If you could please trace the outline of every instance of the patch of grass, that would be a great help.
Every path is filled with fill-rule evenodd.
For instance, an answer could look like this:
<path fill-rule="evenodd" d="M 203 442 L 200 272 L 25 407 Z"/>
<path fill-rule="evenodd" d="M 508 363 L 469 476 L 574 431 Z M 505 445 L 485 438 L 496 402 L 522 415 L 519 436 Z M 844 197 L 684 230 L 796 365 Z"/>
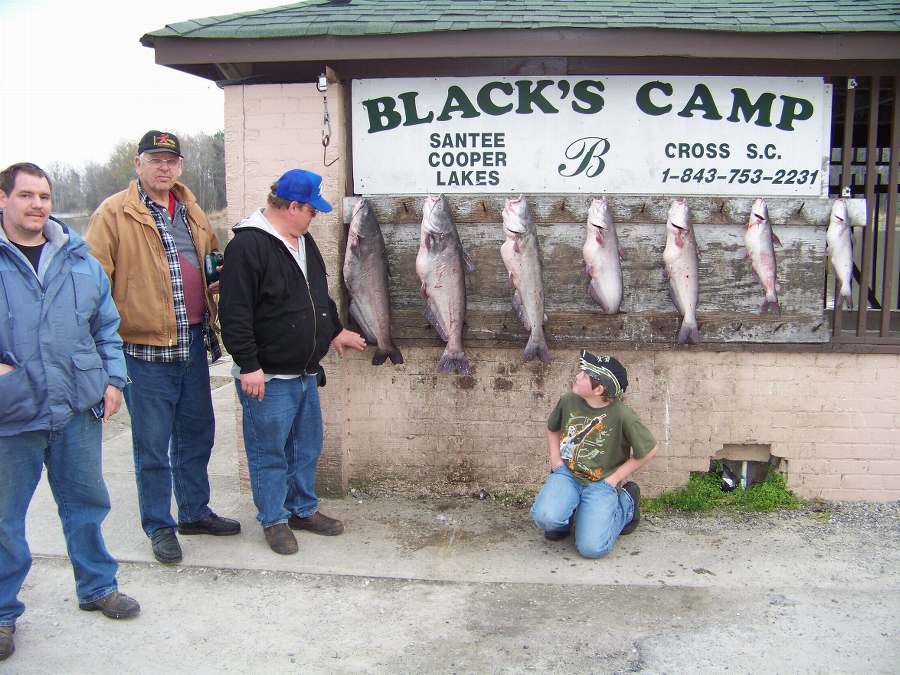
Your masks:
<path fill-rule="evenodd" d="M 718 508 L 762 512 L 784 509 L 798 509 L 803 503 L 787 489 L 783 475 L 771 469 L 765 481 L 745 490 L 738 488 L 731 492 L 723 492 L 720 487 L 721 477 L 716 473 L 693 473 L 686 486 L 663 494 L 658 497 L 641 499 L 641 508 L 653 512 L 669 509 L 697 512 L 708 511 Z"/>
<path fill-rule="evenodd" d="M 504 505 L 517 506 L 517 507 L 526 506 L 530 506 L 533 502 L 536 495 L 536 490 L 526 488 L 520 490 L 505 492 L 497 492 L 490 495 L 494 502 Z"/>
<path fill-rule="evenodd" d="M 801 500 L 793 495 L 787 488 L 783 475 L 775 471 L 770 470 L 765 481 L 746 490 L 738 489 L 729 494 L 734 495 L 734 505 L 738 510 L 753 511 L 770 511 L 784 509 L 798 509 L 802 504 Z"/>

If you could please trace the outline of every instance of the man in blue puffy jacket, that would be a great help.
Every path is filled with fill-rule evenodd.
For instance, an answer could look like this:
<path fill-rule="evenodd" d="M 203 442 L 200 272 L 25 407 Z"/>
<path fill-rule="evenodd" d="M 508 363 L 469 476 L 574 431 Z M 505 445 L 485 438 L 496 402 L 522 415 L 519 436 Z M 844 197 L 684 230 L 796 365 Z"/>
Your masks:
<path fill-rule="evenodd" d="M 25 606 L 16 598 L 32 563 L 25 535 L 25 516 L 44 466 L 58 509 L 74 573 L 79 607 L 117 620 L 138 615 L 139 603 L 117 590 L 117 564 L 105 546 L 100 526 L 111 506 L 102 474 L 101 452 L 102 424 L 120 409 L 127 372 L 118 330 L 119 316 L 112 301 L 107 277 L 80 237 L 51 216 L 51 186 L 47 174 L 33 163 L 13 164 L 0 173 L 0 399 L 0 662 L 13 654 L 15 625 Z"/>

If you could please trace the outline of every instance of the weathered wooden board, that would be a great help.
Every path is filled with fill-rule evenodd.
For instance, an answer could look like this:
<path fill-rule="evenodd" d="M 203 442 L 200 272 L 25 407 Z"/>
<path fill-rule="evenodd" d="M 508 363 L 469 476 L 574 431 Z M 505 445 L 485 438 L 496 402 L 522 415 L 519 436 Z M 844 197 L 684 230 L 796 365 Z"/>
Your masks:
<path fill-rule="evenodd" d="M 534 221 L 540 225 L 566 222 L 585 223 L 593 195 L 564 194 L 527 197 Z M 802 225 L 827 226 L 832 202 L 828 199 L 792 198 L 767 198 L 770 221 L 775 225 Z M 696 223 L 713 224 L 746 224 L 754 198 L 708 197 L 686 197 Z M 617 224 L 636 222 L 664 223 L 672 200 L 670 196 L 648 195 L 619 195 L 608 198 Z M 447 195 L 455 223 L 459 225 L 467 223 L 499 223 L 505 200 L 503 195 L 490 194 L 486 195 Z M 421 225 L 423 195 L 379 195 L 366 197 L 373 209 L 380 223 L 409 224 Z M 865 199 L 847 199 L 848 211 L 854 226 L 863 225 L 865 221 Z M 348 197 L 344 199 L 345 225 L 349 220 L 352 206 L 359 197 Z"/>
<path fill-rule="evenodd" d="M 773 199 L 768 202 L 770 219 L 783 247 L 776 249 L 781 315 L 759 315 L 763 292 L 745 256 L 743 233 L 753 199 L 697 198 L 688 200 L 694 213 L 696 238 L 701 252 L 699 321 L 703 342 L 826 342 L 831 336 L 823 315 L 825 229 L 831 208 L 828 200 Z M 603 316 L 587 295 L 581 252 L 590 197 L 579 195 L 552 195 L 529 199 L 544 257 L 545 327 L 551 343 L 583 343 L 587 340 L 648 343 L 673 342 L 681 320 L 669 297 L 662 259 L 666 236 L 665 224 L 670 198 L 643 196 L 610 199 L 624 253 L 622 265 L 625 294 L 620 315 Z M 498 249 L 504 240 L 501 214 L 504 198 L 493 196 L 450 196 L 450 205 L 464 246 L 476 264 L 476 272 L 467 276 L 467 340 L 485 340 L 500 343 L 524 342 L 526 333 L 512 312 L 507 275 Z M 425 320 L 415 263 L 418 246 L 422 198 L 415 195 L 369 198 L 384 233 L 391 275 L 390 290 L 394 336 L 400 340 L 437 341 L 437 336 Z M 347 199 L 344 211 L 349 216 L 354 198 Z"/>

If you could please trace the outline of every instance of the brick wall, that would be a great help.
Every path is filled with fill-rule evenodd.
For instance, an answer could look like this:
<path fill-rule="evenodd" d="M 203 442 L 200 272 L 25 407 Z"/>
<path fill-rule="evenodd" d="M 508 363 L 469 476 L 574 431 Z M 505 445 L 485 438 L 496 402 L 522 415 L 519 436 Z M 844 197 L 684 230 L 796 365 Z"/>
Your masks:
<path fill-rule="evenodd" d="M 900 500 L 900 409 L 900 357 L 888 355 L 757 354 L 696 351 L 615 351 L 628 368 L 630 382 L 626 402 L 637 411 L 658 440 L 659 454 L 640 471 L 638 480 L 648 495 L 683 484 L 691 471 L 706 471 L 711 457 L 728 445 L 769 444 L 772 455 L 780 457 L 791 488 L 804 497 L 859 500 Z M 469 482 L 487 488 L 534 486 L 546 474 L 545 421 L 558 396 L 570 388 L 577 361 L 577 350 L 555 350 L 552 365 L 521 364 L 521 350 L 470 348 L 475 373 L 471 378 L 438 375 L 435 370 L 440 348 L 406 348 L 404 366 L 371 366 L 367 358 L 355 355 L 341 363 L 331 358 L 328 366 L 345 371 L 344 390 L 333 395 L 344 400 L 349 480 L 361 482 L 403 478 L 415 481 Z M 852 384 L 850 374 L 872 385 Z"/>
<path fill-rule="evenodd" d="M 271 185 L 285 170 L 304 167 L 323 176 L 322 193 L 336 208 L 330 213 L 317 215 L 310 228 L 330 272 L 329 285 L 332 296 L 338 301 L 343 295 L 340 279 L 341 261 L 340 252 L 346 236 L 341 222 L 340 199 L 343 195 L 346 175 L 346 157 L 342 87 L 335 83 L 328 87 L 328 102 L 333 130 L 326 160 L 338 160 L 328 168 L 323 165 L 322 127 L 323 115 L 322 97 L 313 84 L 275 84 L 225 87 L 225 106 L 226 183 L 229 221 L 234 224 L 264 204 Z M 344 494 L 347 488 L 346 459 L 343 438 L 344 408 L 342 398 L 332 395 L 323 407 L 326 428 L 325 443 L 318 474 L 320 494 Z M 328 387 L 331 392 L 343 390 L 341 369 L 331 368 L 328 375 Z"/>
<path fill-rule="evenodd" d="M 626 402 L 635 408 L 659 441 L 659 456 L 643 468 L 637 478 L 648 496 L 685 483 L 691 471 L 706 471 L 710 458 L 726 445 L 769 445 L 772 454 L 781 458 L 790 485 L 800 496 L 855 500 L 900 500 L 900 355 L 879 355 L 627 350 L 610 347 L 628 367 L 630 383 Z M 402 481 L 459 483 L 494 490 L 537 486 L 546 474 L 545 420 L 559 395 L 569 388 L 577 359 L 576 349 L 555 349 L 552 365 L 521 364 L 521 350 L 470 345 L 474 374 L 471 378 L 437 375 L 438 346 L 402 346 L 405 365 L 372 367 L 369 354 L 327 358 L 328 386 L 321 392 L 326 426 L 325 450 L 319 468 L 320 491 L 343 494 L 350 482 Z M 316 217 L 311 230 L 327 261 L 334 298 L 342 297 L 340 252 L 345 236 L 339 209 L 348 170 L 342 87 L 332 84 L 328 93 L 333 135 L 328 159 L 339 158 L 331 167 L 323 167 L 321 139 L 322 98 L 313 85 L 257 85 L 226 88 L 226 162 L 230 220 L 235 222 L 263 203 L 271 182 L 287 168 L 304 167 L 324 175 L 323 193 L 339 208 Z M 603 345 L 584 345 L 603 352 Z"/>

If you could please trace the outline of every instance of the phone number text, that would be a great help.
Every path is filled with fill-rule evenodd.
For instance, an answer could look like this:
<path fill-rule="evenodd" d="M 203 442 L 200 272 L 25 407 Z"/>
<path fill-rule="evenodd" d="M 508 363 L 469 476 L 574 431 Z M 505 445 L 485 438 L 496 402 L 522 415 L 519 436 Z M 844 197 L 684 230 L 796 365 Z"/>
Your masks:
<path fill-rule="evenodd" d="M 678 169 L 665 168 L 662 173 L 662 183 L 674 182 L 687 183 L 691 182 L 711 184 L 717 182 L 732 184 L 752 184 L 769 183 L 775 185 L 808 185 L 815 184 L 820 174 L 820 170 L 790 169 L 780 169 L 773 171 L 746 168 L 740 169 L 717 170 L 716 168 L 704 168 L 694 169 L 690 168 Z"/>

